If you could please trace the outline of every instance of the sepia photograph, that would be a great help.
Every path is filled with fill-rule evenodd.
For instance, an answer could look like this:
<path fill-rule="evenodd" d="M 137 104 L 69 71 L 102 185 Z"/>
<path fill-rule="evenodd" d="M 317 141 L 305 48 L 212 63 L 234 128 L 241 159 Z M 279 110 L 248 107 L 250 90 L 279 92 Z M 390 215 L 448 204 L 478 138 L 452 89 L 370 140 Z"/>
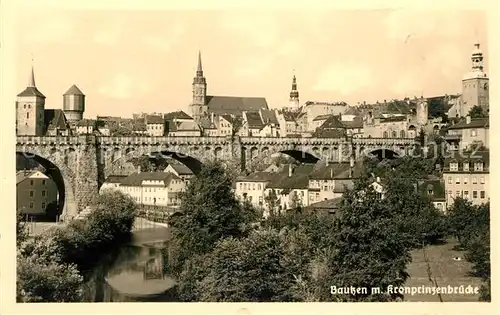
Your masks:
<path fill-rule="evenodd" d="M 28 0 L 11 13 L 15 58 L 12 103 L 3 106 L 15 108 L 15 198 L 8 210 L 16 214 L 15 303 L 126 302 L 392 302 L 440 302 L 491 302 L 490 206 L 490 118 L 489 70 L 491 38 L 487 10 L 427 9 L 248 8 L 190 9 L 78 9 L 32 6 Z"/>

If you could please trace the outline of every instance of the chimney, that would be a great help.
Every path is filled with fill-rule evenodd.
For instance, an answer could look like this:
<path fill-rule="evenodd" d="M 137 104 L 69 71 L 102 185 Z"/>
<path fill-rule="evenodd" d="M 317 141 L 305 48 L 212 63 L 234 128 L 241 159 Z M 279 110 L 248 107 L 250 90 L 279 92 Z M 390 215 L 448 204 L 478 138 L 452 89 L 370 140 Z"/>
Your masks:
<path fill-rule="evenodd" d="M 330 178 L 333 178 L 333 168 L 330 168 Z"/>
<path fill-rule="evenodd" d="M 211 115 L 211 122 L 214 123 L 214 112 L 212 112 Z"/>
<path fill-rule="evenodd" d="M 466 117 L 466 124 L 470 124 L 471 122 L 471 116 L 469 115 L 467 116 Z"/>
<path fill-rule="evenodd" d="M 377 177 L 376 179 L 377 183 L 380 183 L 380 177 Z"/>
<path fill-rule="evenodd" d="M 289 164 L 289 170 L 288 177 L 291 177 L 292 175 L 292 164 Z"/>
<path fill-rule="evenodd" d="M 140 173 L 141 173 L 141 166 L 139 165 L 137 169 L 137 172 Z"/>
<path fill-rule="evenodd" d="M 366 101 L 363 101 L 363 105 L 366 105 Z"/>

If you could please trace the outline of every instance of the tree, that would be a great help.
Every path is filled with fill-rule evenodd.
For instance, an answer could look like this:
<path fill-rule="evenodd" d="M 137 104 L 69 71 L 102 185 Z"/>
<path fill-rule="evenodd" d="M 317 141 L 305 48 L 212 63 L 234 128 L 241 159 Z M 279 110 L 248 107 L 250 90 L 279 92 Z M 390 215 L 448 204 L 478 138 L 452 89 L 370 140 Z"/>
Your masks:
<path fill-rule="evenodd" d="M 17 302 L 74 302 L 81 301 L 83 290 L 82 292 L 83 277 L 79 274 L 75 265 L 62 264 L 57 262 L 44 260 L 39 260 L 35 257 L 24 257 L 20 256 L 17 260 Z"/>
<path fill-rule="evenodd" d="M 231 129 L 231 136 L 234 140 L 235 137 L 243 126 L 244 125 L 244 121 L 242 116 L 234 116 L 233 118 L 232 116 Z"/>
<path fill-rule="evenodd" d="M 421 147 L 424 147 L 425 143 L 425 138 L 426 136 L 424 130 L 421 128 L 419 133 L 417 137 L 418 142 Z"/>
<path fill-rule="evenodd" d="M 488 116 L 485 112 L 483 108 L 484 107 L 478 106 L 476 105 L 471 108 L 468 114 L 471 118 L 484 118 Z"/>
<path fill-rule="evenodd" d="M 82 297 L 81 285 L 83 284 L 83 278 L 79 273 L 75 265 L 63 263 L 64 251 L 61 244 L 55 236 L 59 233 L 60 228 L 53 228 L 45 231 L 41 234 L 25 240 L 18 248 L 17 259 L 17 298 L 18 302 L 65 302 L 80 301 Z"/>
<path fill-rule="evenodd" d="M 290 208 L 295 211 L 297 212 L 301 212 L 303 204 L 302 201 L 298 195 L 298 193 L 297 191 L 293 191 L 292 194 L 292 198 L 290 204 Z"/>
<path fill-rule="evenodd" d="M 205 164 L 197 177 L 193 179 L 181 197 L 181 204 L 180 209 L 183 214 L 169 221 L 172 233 L 172 240 L 174 244 L 172 268 L 176 274 L 180 272 L 185 261 L 190 257 L 203 254 L 209 252 L 220 239 L 231 237 L 239 238 L 248 235 L 248 226 L 259 218 L 254 210 L 246 209 L 236 198 L 232 190 L 232 178 L 220 162 L 215 161 Z"/>
<path fill-rule="evenodd" d="M 284 231 L 280 232 L 273 230 L 268 229 L 253 232 L 246 238 L 240 239 L 228 238 L 219 242 L 208 258 L 210 268 L 202 281 L 198 282 L 196 292 L 200 293 L 198 300 L 208 302 L 244 302 L 287 301 L 300 301 L 304 298 L 295 294 L 293 289 L 297 278 L 307 274 L 310 260 L 310 253 L 307 249 L 312 247 L 306 235 L 297 231 Z"/>
<path fill-rule="evenodd" d="M 277 195 L 275 189 L 270 189 L 269 193 L 265 196 L 264 200 L 266 204 L 270 216 L 274 216 L 277 212 L 279 207 L 279 200 Z"/>
<path fill-rule="evenodd" d="M 26 228 L 26 224 L 23 220 L 23 214 L 19 211 L 18 210 L 16 217 L 16 242 L 18 246 L 27 239 L 28 235 L 28 232 Z"/>
<path fill-rule="evenodd" d="M 356 182 L 355 188 L 344 193 L 343 200 L 336 223 L 335 236 L 335 250 L 329 255 L 327 265 L 331 272 L 328 277 L 328 281 L 337 287 L 352 287 L 381 288 L 381 294 L 373 294 L 368 288 L 368 292 L 356 295 L 346 294 L 333 295 L 332 298 L 342 301 L 381 301 L 396 300 L 403 297 L 400 293 L 385 293 L 385 289 L 390 285 L 399 286 L 403 285 L 408 277 L 406 270 L 407 263 L 411 260 L 408 247 L 409 241 L 407 235 L 394 228 L 398 208 L 379 197 L 371 185 L 370 181 L 365 179 Z"/>

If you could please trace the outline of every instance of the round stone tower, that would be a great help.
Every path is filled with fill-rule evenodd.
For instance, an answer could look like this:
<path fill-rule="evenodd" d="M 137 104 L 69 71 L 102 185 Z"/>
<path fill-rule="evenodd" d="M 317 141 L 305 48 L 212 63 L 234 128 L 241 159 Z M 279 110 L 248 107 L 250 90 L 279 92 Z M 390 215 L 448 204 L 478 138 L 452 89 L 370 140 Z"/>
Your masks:
<path fill-rule="evenodd" d="M 67 120 L 71 122 L 72 121 L 77 121 L 82 120 L 85 109 L 85 96 L 77 86 L 73 84 L 69 89 L 63 96 L 63 110 Z"/>

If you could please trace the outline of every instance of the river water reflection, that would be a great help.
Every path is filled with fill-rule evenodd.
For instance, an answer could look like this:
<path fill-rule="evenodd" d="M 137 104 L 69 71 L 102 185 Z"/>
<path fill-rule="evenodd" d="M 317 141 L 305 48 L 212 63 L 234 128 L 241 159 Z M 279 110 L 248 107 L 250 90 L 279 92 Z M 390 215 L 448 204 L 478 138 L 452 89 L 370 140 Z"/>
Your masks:
<path fill-rule="evenodd" d="M 106 269 L 102 273 L 103 278 L 98 276 L 95 278 L 100 278 L 96 284 L 100 289 L 96 287 L 95 292 L 101 291 L 101 294 L 97 293 L 91 295 L 95 296 L 94 301 L 113 302 L 140 301 L 176 301 L 175 294 L 175 280 L 170 276 L 168 268 L 168 256 L 169 234 L 168 228 L 160 227 L 140 230 L 134 232 L 131 243 L 122 246 L 114 256 L 113 260 Z"/>

